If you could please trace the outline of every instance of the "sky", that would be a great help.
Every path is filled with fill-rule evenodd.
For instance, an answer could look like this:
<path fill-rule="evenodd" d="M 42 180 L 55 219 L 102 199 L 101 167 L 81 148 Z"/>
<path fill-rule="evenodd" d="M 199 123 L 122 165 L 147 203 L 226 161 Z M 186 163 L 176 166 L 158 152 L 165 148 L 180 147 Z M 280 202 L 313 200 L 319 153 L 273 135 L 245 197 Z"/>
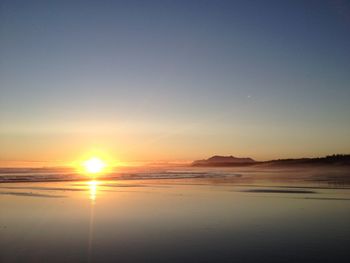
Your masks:
<path fill-rule="evenodd" d="M 143 1 L 32 1 L 0 0 L 0 165 L 20 163 L 48 163 L 63 164 L 95 151 L 125 162 L 152 161 L 187 161 L 209 157 L 215 154 L 253 157 L 257 160 L 350 153 L 350 2 L 341 0 L 309 1 Z"/>

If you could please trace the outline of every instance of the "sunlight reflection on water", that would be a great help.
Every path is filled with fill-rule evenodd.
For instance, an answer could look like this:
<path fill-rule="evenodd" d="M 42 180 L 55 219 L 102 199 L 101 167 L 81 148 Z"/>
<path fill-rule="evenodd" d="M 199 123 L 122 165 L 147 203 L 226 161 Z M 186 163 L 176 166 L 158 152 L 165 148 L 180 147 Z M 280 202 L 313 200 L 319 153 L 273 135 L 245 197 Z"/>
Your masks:
<path fill-rule="evenodd" d="M 89 199 L 90 199 L 92 204 L 94 204 L 95 203 L 98 189 L 98 187 L 100 184 L 100 182 L 96 180 L 93 180 L 88 182 L 89 194 Z"/>

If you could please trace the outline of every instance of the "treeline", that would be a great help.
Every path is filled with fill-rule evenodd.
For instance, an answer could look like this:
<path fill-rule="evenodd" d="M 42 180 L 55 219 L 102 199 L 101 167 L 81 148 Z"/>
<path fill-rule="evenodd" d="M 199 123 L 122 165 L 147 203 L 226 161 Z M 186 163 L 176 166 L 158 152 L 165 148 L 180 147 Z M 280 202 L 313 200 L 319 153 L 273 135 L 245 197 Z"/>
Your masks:
<path fill-rule="evenodd" d="M 336 165 L 350 165 L 350 154 L 336 154 L 332 155 L 329 155 L 324 157 L 310 158 L 289 159 L 280 159 L 263 162 L 261 163 L 264 163 L 274 165 L 280 165 L 278 164 L 285 165 Z"/>

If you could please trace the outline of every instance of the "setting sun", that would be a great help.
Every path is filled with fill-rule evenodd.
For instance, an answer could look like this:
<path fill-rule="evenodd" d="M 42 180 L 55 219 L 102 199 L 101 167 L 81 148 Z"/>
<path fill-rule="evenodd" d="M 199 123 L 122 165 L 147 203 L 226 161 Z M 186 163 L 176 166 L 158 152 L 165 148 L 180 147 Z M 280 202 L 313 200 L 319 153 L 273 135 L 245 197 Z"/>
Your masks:
<path fill-rule="evenodd" d="M 93 174 L 102 172 L 106 166 L 105 162 L 100 159 L 96 157 L 94 157 L 87 160 L 83 163 L 84 168 L 87 173 L 91 173 Z"/>

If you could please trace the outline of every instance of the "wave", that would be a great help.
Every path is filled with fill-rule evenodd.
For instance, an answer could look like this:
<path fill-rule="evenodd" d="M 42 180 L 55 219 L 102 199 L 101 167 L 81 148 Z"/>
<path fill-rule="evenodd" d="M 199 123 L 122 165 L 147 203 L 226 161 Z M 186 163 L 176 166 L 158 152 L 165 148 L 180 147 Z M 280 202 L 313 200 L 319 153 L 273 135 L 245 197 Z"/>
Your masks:
<path fill-rule="evenodd" d="M 91 180 L 91 177 L 75 172 L 70 169 L 34 168 L 36 169 L 28 168 L 30 169 L 20 168 L 4 168 L 0 170 L 0 183 L 17 182 L 45 182 L 66 181 L 70 181 Z M 236 177 L 240 177 L 241 174 L 229 172 L 211 171 L 176 170 L 152 170 L 148 171 L 140 171 L 118 172 L 113 172 L 98 176 L 98 179 L 119 180 L 135 180 L 158 179 L 170 179 L 203 178 L 213 178 Z"/>

